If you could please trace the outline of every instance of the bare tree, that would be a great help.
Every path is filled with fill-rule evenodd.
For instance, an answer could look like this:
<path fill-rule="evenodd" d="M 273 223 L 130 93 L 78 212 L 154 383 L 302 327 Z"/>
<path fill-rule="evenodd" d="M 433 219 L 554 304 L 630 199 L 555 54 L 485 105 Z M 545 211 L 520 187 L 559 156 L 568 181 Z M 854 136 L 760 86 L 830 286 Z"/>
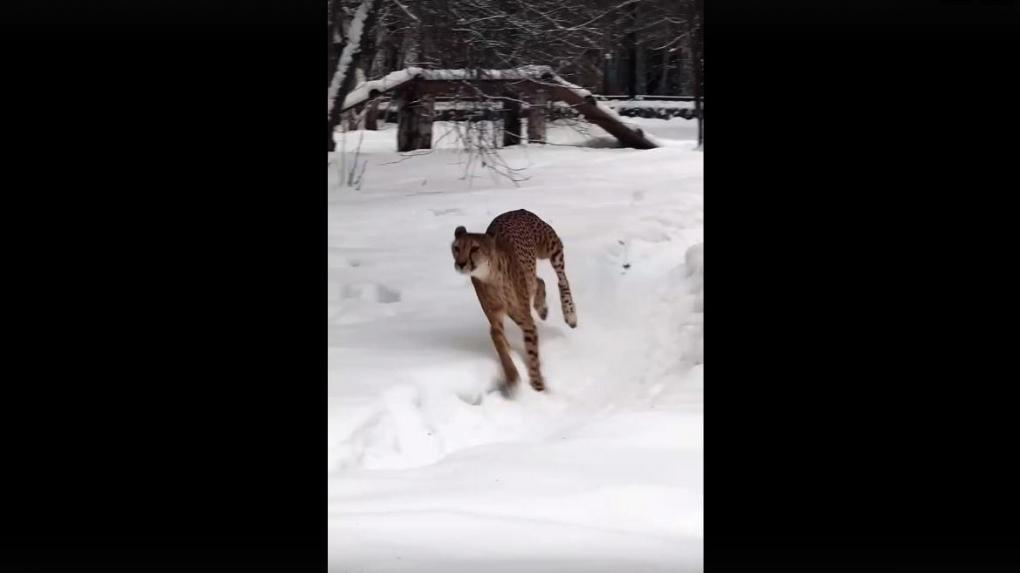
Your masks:
<path fill-rule="evenodd" d="M 371 29 L 379 6 L 379 0 L 361 0 L 353 11 L 346 26 L 336 26 L 343 29 L 339 44 L 342 48 L 336 58 L 328 89 L 328 150 L 332 152 L 335 148 L 333 133 L 340 121 L 342 104 L 347 94 L 354 86 L 356 75 L 356 62 L 372 35 Z M 339 18 L 343 3 L 330 1 L 328 13 L 332 18 Z"/>
<path fill-rule="evenodd" d="M 373 79 L 407 66 L 460 69 L 504 69 L 533 64 L 548 65 L 568 81 L 591 88 L 607 88 L 607 72 L 619 73 L 635 96 L 652 88 L 659 93 L 675 93 L 680 79 L 690 75 L 674 73 L 682 63 L 674 54 L 688 41 L 686 35 L 675 32 L 688 26 L 690 0 L 383 0 L 379 12 L 379 25 L 371 39 L 377 48 L 373 59 L 362 66 L 368 79 Z"/>
<path fill-rule="evenodd" d="M 695 113 L 698 123 L 698 147 L 704 149 L 704 110 L 702 105 L 703 87 L 703 13 L 704 5 L 703 0 L 694 0 L 691 7 L 690 30 L 688 34 L 690 41 L 690 48 L 693 76 L 693 89 L 695 109 Z"/>
<path fill-rule="evenodd" d="M 408 66 L 438 69 L 507 69 L 533 64 L 549 65 L 561 77 L 579 85 L 606 92 L 623 88 L 633 97 L 642 93 L 694 93 L 696 113 L 699 121 L 699 141 L 703 141 L 703 105 L 702 0 L 332 0 L 328 3 L 330 19 L 330 143 L 339 118 L 333 118 L 333 103 L 338 107 L 358 76 L 372 80 Z M 352 23 L 360 12 L 367 17 L 357 42 L 351 38 Z M 609 79 L 622 78 L 623 86 Z"/>

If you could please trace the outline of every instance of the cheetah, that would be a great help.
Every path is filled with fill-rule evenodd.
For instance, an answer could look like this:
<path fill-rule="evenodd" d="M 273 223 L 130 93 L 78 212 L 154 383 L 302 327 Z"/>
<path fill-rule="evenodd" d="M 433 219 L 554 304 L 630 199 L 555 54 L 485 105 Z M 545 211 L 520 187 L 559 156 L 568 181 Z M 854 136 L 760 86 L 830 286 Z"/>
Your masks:
<path fill-rule="evenodd" d="M 533 213 L 522 209 L 501 214 L 492 221 L 485 233 L 468 233 L 464 226 L 458 226 L 453 234 L 455 238 L 451 246 L 457 272 L 469 275 L 482 308 L 490 324 L 490 334 L 506 376 L 501 389 L 508 394 L 514 390 L 519 379 L 519 375 L 510 357 L 508 343 L 504 334 L 503 319 L 507 315 L 522 329 L 527 355 L 527 365 L 531 386 L 538 392 L 545 388 L 539 365 L 538 342 L 537 332 L 531 311 L 532 306 L 543 321 L 547 318 L 546 289 L 543 280 L 536 275 L 537 259 L 549 259 L 557 275 L 563 315 L 566 323 L 573 329 L 577 324 L 576 312 L 564 266 L 563 248 L 562 243 L 553 228 Z"/>

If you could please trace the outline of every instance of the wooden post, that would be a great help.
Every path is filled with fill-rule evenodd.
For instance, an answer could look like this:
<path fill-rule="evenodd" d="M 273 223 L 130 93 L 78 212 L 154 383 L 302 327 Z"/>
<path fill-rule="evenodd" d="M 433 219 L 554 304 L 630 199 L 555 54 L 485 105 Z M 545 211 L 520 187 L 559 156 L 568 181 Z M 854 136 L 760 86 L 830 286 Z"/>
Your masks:
<path fill-rule="evenodd" d="M 365 129 L 374 131 L 378 129 L 378 98 L 373 98 L 368 103 L 365 118 Z"/>
<path fill-rule="evenodd" d="M 418 125 L 418 138 L 417 149 L 431 149 L 432 131 L 432 124 L 434 116 L 434 98 L 430 95 L 425 95 L 422 98 L 418 107 L 417 119 Z"/>
<path fill-rule="evenodd" d="M 503 145 L 506 146 L 520 144 L 521 136 L 521 105 L 519 100 L 513 95 L 507 95 L 516 99 L 506 99 L 503 104 L 504 114 Z"/>
<path fill-rule="evenodd" d="M 413 84 L 403 90 L 399 96 L 400 108 L 398 115 L 397 148 L 398 152 L 404 152 L 416 149 L 420 138 L 418 131 L 420 122 L 417 116 L 421 108 L 417 99 L 417 91 Z"/>
<path fill-rule="evenodd" d="M 529 143 L 545 143 L 546 135 L 546 112 L 547 98 L 545 90 L 537 90 L 529 108 L 528 117 L 528 139 Z"/>
<path fill-rule="evenodd" d="M 487 122 L 491 128 L 492 144 L 493 149 L 501 148 L 502 140 L 503 126 L 504 118 L 503 120 L 502 102 L 499 102 L 497 108 L 488 107 L 484 110 L 485 114 L 483 117 L 488 117 L 492 120 Z"/>

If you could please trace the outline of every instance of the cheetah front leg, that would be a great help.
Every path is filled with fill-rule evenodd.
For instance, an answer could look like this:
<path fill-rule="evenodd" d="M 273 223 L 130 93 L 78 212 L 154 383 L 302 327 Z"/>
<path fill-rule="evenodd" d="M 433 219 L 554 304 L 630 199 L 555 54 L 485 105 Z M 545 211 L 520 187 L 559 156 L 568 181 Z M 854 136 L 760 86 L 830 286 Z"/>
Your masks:
<path fill-rule="evenodd" d="M 544 391 L 544 382 L 540 370 L 537 329 L 529 309 L 528 305 L 523 305 L 524 311 L 519 315 L 510 315 L 517 325 L 522 329 L 527 357 L 527 363 L 530 385 L 537 391 Z"/>
<path fill-rule="evenodd" d="M 505 376 L 503 383 L 504 390 L 511 391 L 519 381 L 519 374 L 509 354 L 509 344 L 505 336 L 503 323 L 504 311 L 499 304 L 498 300 L 488 287 L 476 278 L 472 277 L 472 282 L 483 310 L 490 323 L 490 335 L 499 357 Z"/>
<path fill-rule="evenodd" d="M 512 361 L 509 351 L 509 345 L 504 332 L 502 316 L 497 316 L 491 322 L 490 334 L 497 351 L 505 376 L 503 387 L 507 392 L 512 391 L 519 381 L 519 374 Z"/>

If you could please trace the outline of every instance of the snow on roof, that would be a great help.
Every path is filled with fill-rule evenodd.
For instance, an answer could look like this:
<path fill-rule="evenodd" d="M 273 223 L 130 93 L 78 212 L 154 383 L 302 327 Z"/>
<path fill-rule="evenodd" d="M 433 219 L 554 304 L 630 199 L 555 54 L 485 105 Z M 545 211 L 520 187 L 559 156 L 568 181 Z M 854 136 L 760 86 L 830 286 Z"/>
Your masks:
<path fill-rule="evenodd" d="M 551 67 L 542 65 L 529 65 L 516 68 L 499 70 L 493 69 L 455 69 L 433 70 L 416 67 L 411 67 L 391 73 L 379 79 L 361 83 L 346 96 L 342 108 L 346 109 L 370 99 L 372 91 L 381 93 L 395 88 L 406 82 L 416 78 L 427 80 L 530 80 L 542 83 L 549 83 L 568 88 L 582 97 L 588 96 L 592 93 L 564 80 L 553 72 Z"/>
<path fill-rule="evenodd" d="M 695 105 L 693 101 L 646 100 L 641 100 L 637 101 L 631 100 L 612 100 L 599 102 L 612 109 L 694 109 Z"/>
<path fill-rule="evenodd" d="M 381 93 L 394 88 L 414 78 L 422 69 L 411 67 L 405 69 L 393 72 L 387 75 L 382 78 L 361 83 L 347 94 L 343 104 L 342 109 L 346 109 L 363 102 L 369 99 L 371 92 L 376 91 Z"/>

